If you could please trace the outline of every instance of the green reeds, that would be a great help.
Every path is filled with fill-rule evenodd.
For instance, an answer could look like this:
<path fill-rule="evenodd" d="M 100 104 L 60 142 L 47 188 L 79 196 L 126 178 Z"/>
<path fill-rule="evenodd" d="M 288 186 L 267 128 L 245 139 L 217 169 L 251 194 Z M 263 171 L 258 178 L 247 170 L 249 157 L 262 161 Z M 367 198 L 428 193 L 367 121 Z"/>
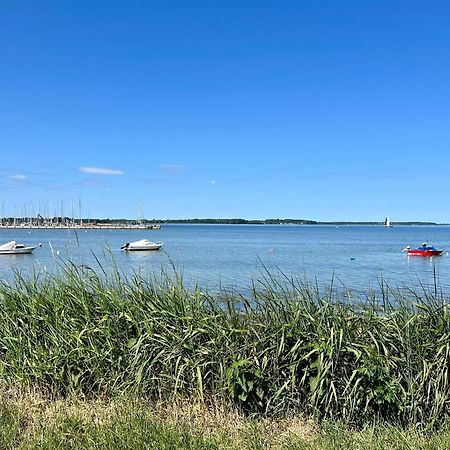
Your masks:
<path fill-rule="evenodd" d="M 198 287 L 187 290 L 179 275 L 151 277 L 96 274 L 92 269 L 68 264 L 59 275 L 36 276 L 25 279 L 17 275 L 14 285 L 0 284 L 0 379 L 7 383 L 31 386 L 58 398 L 74 394 L 85 396 L 132 394 L 151 399 L 195 398 L 205 402 L 220 400 L 250 414 L 286 416 L 301 411 L 322 418 L 338 419 L 357 424 L 367 423 L 377 419 L 403 425 L 436 426 L 448 419 L 450 400 L 450 319 L 448 307 L 442 293 L 418 291 L 406 295 L 383 285 L 380 292 L 360 301 L 341 298 L 331 286 L 324 295 L 318 287 L 299 280 L 280 279 L 267 273 L 260 282 L 255 282 L 250 296 L 222 294 L 219 298 L 204 292 Z"/>

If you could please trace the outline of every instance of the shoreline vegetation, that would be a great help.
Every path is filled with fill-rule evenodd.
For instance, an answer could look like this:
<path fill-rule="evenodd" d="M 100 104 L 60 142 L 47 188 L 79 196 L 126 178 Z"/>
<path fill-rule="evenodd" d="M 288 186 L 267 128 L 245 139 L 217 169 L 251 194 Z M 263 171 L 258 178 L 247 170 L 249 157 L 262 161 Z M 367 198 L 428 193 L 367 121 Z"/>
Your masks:
<path fill-rule="evenodd" d="M 30 449 L 71 449 L 96 450 L 100 449 L 195 450 L 319 450 L 446 449 L 450 448 L 450 428 L 429 432 L 423 432 L 413 427 L 404 429 L 387 424 L 369 425 L 361 429 L 356 429 L 346 424 L 333 421 L 319 423 L 302 415 L 282 419 L 249 417 L 236 410 L 225 409 L 222 405 L 200 403 L 192 401 L 150 402 L 134 397 L 98 398 L 89 400 L 77 397 L 66 399 L 51 399 L 39 393 L 16 389 L 0 390 L 0 447 L 5 450 Z"/>
<path fill-rule="evenodd" d="M 237 218 L 202 218 L 180 219 L 149 219 L 135 220 L 119 218 L 120 219 L 100 218 L 97 219 L 87 218 L 76 219 L 67 217 L 54 217 L 45 219 L 41 216 L 37 217 L 5 217 L 0 220 L 0 229 L 17 228 L 35 228 L 39 229 L 44 228 L 62 228 L 105 229 L 159 229 L 162 224 L 213 224 L 246 225 L 326 225 L 335 226 L 356 225 L 383 226 L 385 222 L 355 221 L 319 221 L 303 219 L 271 219 L 253 220 Z M 403 222 L 392 222 L 392 225 L 401 225 L 405 226 L 412 225 L 418 226 L 419 225 L 427 226 L 432 225 L 450 225 L 446 223 L 442 223 L 418 221 L 407 221 Z"/>
<path fill-rule="evenodd" d="M 139 274 L 127 277 L 118 270 L 94 272 L 91 268 L 74 266 L 69 261 L 56 276 L 41 272 L 24 279 L 18 272 L 13 283 L 0 282 L 0 445 L 11 441 L 10 448 L 39 447 L 61 448 L 100 448 L 238 448 L 447 448 L 450 443 L 450 303 L 439 287 L 411 290 L 408 295 L 381 282 L 380 290 L 358 299 L 345 297 L 331 285 L 323 290 L 307 282 L 266 273 L 254 282 L 248 297 L 223 291 L 212 295 L 198 286 L 187 289 L 177 271 L 143 279 Z M 153 447 L 139 441 L 140 436 L 153 443 Z"/>

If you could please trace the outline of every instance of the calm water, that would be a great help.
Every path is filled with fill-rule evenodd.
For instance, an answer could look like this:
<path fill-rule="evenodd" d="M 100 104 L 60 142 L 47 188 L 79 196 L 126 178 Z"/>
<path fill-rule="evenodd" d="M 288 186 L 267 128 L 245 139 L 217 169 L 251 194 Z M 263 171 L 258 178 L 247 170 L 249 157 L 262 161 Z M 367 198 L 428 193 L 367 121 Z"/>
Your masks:
<path fill-rule="evenodd" d="M 111 253 L 119 268 L 125 273 L 139 272 L 145 276 L 166 269 L 170 272 L 173 264 L 188 283 L 198 281 L 203 288 L 213 290 L 220 288 L 244 290 L 251 285 L 252 280 L 261 279 L 265 267 L 274 274 L 280 271 L 289 276 L 316 281 L 322 286 L 329 283 L 333 276 L 351 290 L 361 291 L 377 287 L 381 277 L 392 286 L 400 287 L 417 286 L 421 283 L 428 286 L 432 286 L 434 273 L 438 274 L 440 285 L 446 292 L 450 292 L 450 255 L 434 258 L 407 257 L 401 250 L 406 245 L 417 246 L 426 241 L 435 246 L 450 251 L 450 226 L 399 226 L 388 229 L 378 226 L 325 226 L 179 225 L 163 225 L 161 230 L 46 230 L 0 230 L 0 244 L 12 240 L 31 245 L 41 243 L 43 248 L 37 248 L 32 255 L 0 256 L 0 279 L 12 280 L 14 268 L 26 276 L 34 271 L 56 271 L 58 261 L 70 259 L 76 265 L 86 264 L 101 273 L 98 263 L 93 255 L 99 259 L 104 270 L 109 270 L 112 265 Z M 144 238 L 164 242 L 164 251 L 127 253 L 119 249 L 124 243 Z"/>

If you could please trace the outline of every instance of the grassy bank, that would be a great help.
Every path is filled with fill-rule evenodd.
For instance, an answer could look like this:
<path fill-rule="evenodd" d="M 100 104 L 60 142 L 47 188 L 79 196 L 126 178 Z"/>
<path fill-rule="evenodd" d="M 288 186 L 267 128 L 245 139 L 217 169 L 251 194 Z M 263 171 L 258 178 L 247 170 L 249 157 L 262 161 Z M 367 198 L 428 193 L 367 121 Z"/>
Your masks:
<path fill-rule="evenodd" d="M 450 318 L 445 299 L 437 292 L 412 292 L 406 300 L 401 293 L 383 287 L 379 295 L 361 302 L 345 302 L 330 288 L 325 294 L 312 286 L 297 281 L 280 283 L 270 276 L 256 284 L 250 298 L 234 295 L 212 296 L 198 289 L 186 290 L 177 276 L 146 280 L 138 276 L 124 279 L 117 272 L 111 277 L 98 277 L 93 271 L 69 266 L 57 277 L 36 277 L 25 280 L 18 277 L 14 286 L 0 285 L 0 378 L 6 386 L 27 386 L 52 398 L 114 398 L 123 394 L 146 400 L 167 402 L 184 398 L 207 404 L 222 404 L 253 417 L 290 417 L 299 413 L 323 420 L 332 419 L 359 426 L 379 421 L 407 427 L 431 428 L 445 424 L 449 417 L 450 394 L 449 366 L 450 360 Z"/>
<path fill-rule="evenodd" d="M 450 449 L 450 429 L 443 429 L 438 432 L 424 433 L 412 428 L 403 430 L 390 426 L 367 426 L 357 431 L 345 425 L 334 422 L 323 423 L 320 427 L 311 420 L 301 417 L 280 419 L 266 418 L 249 418 L 235 410 L 225 410 L 222 405 L 208 405 L 188 402 L 150 403 L 134 398 L 99 399 L 88 401 L 73 399 L 53 401 L 36 394 L 10 390 L 0 393 L 0 447 L 5 450 L 14 449 L 153 449 L 161 450 L 184 449 L 188 450 L 219 449 L 237 450 L 246 449 L 333 450 L 350 449 Z"/>

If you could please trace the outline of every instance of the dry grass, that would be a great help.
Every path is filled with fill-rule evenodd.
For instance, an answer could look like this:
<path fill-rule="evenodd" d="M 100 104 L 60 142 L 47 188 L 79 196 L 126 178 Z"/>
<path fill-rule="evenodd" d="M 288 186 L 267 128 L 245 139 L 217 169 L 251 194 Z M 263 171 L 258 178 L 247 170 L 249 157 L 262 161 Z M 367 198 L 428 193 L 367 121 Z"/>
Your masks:
<path fill-rule="evenodd" d="M 125 397 L 112 399 L 100 398 L 88 400 L 78 398 L 66 399 L 52 399 L 39 392 L 17 388 L 4 388 L 0 394 L 0 405 L 14 411 L 17 416 L 22 442 L 32 441 L 45 430 L 56 429 L 64 416 L 66 420 L 77 419 L 98 428 L 107 427 L 114 421 L 132 420 L 134 414 L 142 414 L 155 423 L 164 423 L 168 429 L 178 428 L 195 431 L 215 442 L 228 441 L 233 448 L 248 448 L 248 441 L 254 438 L 263 443 L 263 448 L 272 449 L 284 448 L 287 443 L 293 439 L 313 443 L 319 436 L 318 427 L 311 418 L 295 417 L 276 420 L 272 418 L 251 419 L 234 409 L 230 409 L 216 402 L 200 403 L 196 401 L 181 400 L 169 402 L 150 402 L 136 398 Z"/>
<path fill-rule="evenodd" d="M 7 450 L 18 449 L 59 449 L 63 448 L 104 449 L 176 449 L 281 450 L 331 450 L 428 449 L 449 449 L 450 433 L 448 429 L 433 433 L 425 433 L 413 428 L 406 430 L 391 426 L 368 426 L 358 431 L 337 422 L 326 422 L 320 426 L 310 418 L 299 416 L 281 419 L 267 418 L 252 419 L 215 401 L 203 402 L 183 400 L 168 402 L 149 402 L 135 397 L 101 398 L 87 400 L 82 398 L 62 399 L 52 399 L 46 395 L 31 389 L 7 388 L 3 386 L 0 391 L 0 448 Z"/>

